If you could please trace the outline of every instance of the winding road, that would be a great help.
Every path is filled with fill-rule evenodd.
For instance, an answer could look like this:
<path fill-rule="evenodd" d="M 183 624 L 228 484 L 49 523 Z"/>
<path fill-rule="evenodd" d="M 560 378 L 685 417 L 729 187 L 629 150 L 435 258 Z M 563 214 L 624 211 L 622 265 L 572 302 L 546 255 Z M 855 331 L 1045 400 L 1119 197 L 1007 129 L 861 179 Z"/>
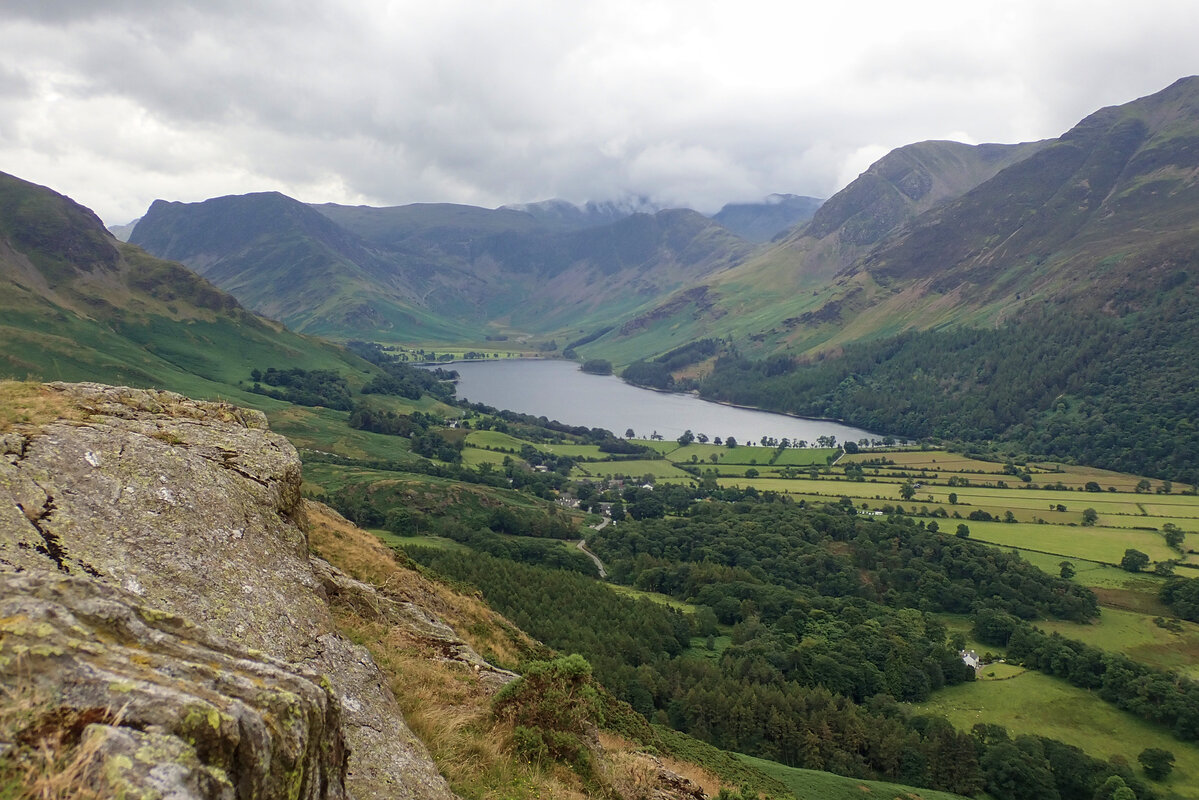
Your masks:
<path fill-rule="evenodd" d="M 600 578 L 606 578 L 606 570 L 601 560 L 593 553 L 586 548 L 586 539 L 579 539 L 576 545 L 579 550 L 591 558 L 597 568 L 598 572 Z M 600 523 L 591 527 L 595 530 L 601 530 L 612 521 L 608 518 L 604 518 Z"/>

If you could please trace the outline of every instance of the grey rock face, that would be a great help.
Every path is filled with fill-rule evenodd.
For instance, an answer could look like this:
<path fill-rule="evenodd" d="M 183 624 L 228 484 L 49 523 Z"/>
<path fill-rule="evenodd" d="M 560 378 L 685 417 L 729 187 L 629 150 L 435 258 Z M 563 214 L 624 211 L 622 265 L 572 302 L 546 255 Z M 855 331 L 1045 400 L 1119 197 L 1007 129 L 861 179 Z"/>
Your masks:
<path fill-rule="evenodd" d="M 88 723 L 82 732 L 83 746 L 97 754 L 91 781 L 111 796 L 188 798 L 283 797 L 333 800 L 344 797 L 347 754 L 341 728 L 341 709 L 320 676 L 214 636 L 178 617 L 142 606 L 135 596 L 87 577 L 70 576 L 47 570 L 28 570 L 22 573 L 0 572 L 0 674 L 7 682 L 26 682 L 24 689 L 47 704 L 40 726 L 72 716 Z"/>
<path fill-rule="evenodd" d="M 207 633 L 292 666 L 299 674 L 324 674 L 340 708 L 337 718 L 350 752 L 345 789 L 354 798 L 453 798 L 421 743 L 408 730 L 383 677 L 365 649 L 348 642 L 333 628 L 326 591 L 332 568 L 310 562 L 304 530 L 299 457 L 287 439 L 268 431 L 264 415 L 225 404 L 194 401 L 174 393 L 83 384 L 50 384 L 84 410 L 83 420 L 61 421 L 8 433 L 0 437 L 0 571 L 79 580 L 71 586 L 97 585 L 97 592 L 119 588 L 125 600 L 185 618 Z M 152 744 L 129 731 L 108 734 L 113 748 L 143 749 Z M 340 790 L 328 779 L 324 796 L 335 797 Z"/>

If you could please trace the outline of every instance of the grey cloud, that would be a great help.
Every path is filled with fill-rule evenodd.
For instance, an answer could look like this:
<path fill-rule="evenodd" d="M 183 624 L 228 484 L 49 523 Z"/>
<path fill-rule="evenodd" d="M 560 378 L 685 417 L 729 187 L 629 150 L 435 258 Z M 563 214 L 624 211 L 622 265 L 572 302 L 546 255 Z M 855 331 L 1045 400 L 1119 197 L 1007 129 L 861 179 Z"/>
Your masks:
<path fill-rule="evenodd" d="M 159 0 L 39 0 L 33 3 L 26 0 L 0 0 L 0 11 L 7 19 L 26 19 L 48 24 L 60 25 L 100 18 L 130 18 L 143 19 L 167 16 L 191 15 L 218 16 L 254 16 L 280 13 L 304 7 L 307 3 L 292 3 L 281 0 L 206 0 L 196 4 L 163 2 Z"/>
<path fill-rule="evenodd" d="M 894 17 L 888 4 L 865 4 L 854 18 L 825 9 L 810 18 L 778 19 L 778 6 L 746 0 L 735 27 L 724 9 L 667 0 L 651 8 L 622 0 L 577 4 L 511 0 L 504 2 L 248 2 L 237 0 L 199 2 L 47 0 L 37 3 L 0 2 L 0 99 L 8 113 L 0 131 L 0 158 L 43 171 L 43 183 L 63 174 L 75 184 L 55 187 L 88 202 L 89 192 L 116 207 L 96 210 L 125 222 L 156 197 L 199 199 L 195 195 L 274 187 L 305 199 L 394 204 L 438 200 L 494 205 L 560 196 L 577 201 L 639 195 L 709 210 L 779 191 L 828 196 L 871 154 L 916 140 L 956 135 L 1000 142 L 1057 135 L 1090 110 L 1159 89 L 1188 71 L 1192 50 L 1177 2 L 1143 0 L 1134 22 L 1117 18 L 1118 4 L 1096 0 L 1083 28 L 1068 13 L 1017 0 L 985 26 L 986 12 L 928 13 L 941 27 L 906 22 L 898 32 L 871 26 L 871 10 L 903 20 L 917 10 Z M 120 201 L 110 187 L 113 174 L 127 175 Z"/>

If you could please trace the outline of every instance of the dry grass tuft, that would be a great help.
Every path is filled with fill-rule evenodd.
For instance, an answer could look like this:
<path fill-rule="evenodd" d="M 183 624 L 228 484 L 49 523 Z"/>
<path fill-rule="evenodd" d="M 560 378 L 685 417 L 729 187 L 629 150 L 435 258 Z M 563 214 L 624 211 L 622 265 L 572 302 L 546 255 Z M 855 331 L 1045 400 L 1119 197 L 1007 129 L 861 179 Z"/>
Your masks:
<path fill-rule="evenodd" d="M 481 800 L 555 798 L 570 800 L 586 798 L 577 775 L 556 765 L 529 764 L 514 757 L 509 747 L 512 732 L 494 720 L 490 709 L 494 690 L 483 683 L 472 670 L 436 659 L 425 643 L 413 638 L 406 630 L 390 627 L 373 614 L 361 613 L 350 605 L 336 605 L 333 612 L 340 631 L 367 648 L 386 675 L 410 729 L 426 744 L 446 779 L 461 797 Z M 443 619 L 478 651 L 493 658 L 497 652 L 512 665 L 540 646 L 474 597 L 463 595 L 399 564 L 394 553 L 372 536 L 321 504 L 306 504 L 310 549 L 355 578 L 372 585 L 391 596 L 415 602 Z"/>
<path fill-rule="evenodd" d="M 116 720 L 109 711 L 101 709 L 71 710 L 55 707 L 26 683 L 15 686 L 0 686 L 0 797 L 4 800 L 105 800 L 110 794 L 94 787 L 103 783 L 96 780 L 99 765 L 97 759 L 99 737 L 86 737 L 85 729 L 92 723 L 110 724 Z"/>
<path fill-rule="evenodd" d="M 308 501 L 305 508 L 309 524 L 309 545 L 314 552 L 358 580 L 373 585 L 391 596 L 412 602 L 431 612 L 449 625 L 482 656 L 497 666 L 513 669 L 533 655 L 544 656 L 544 648 L 491 609 L 479 597 L 462 594 L 399 563 L 395 554 L 373 535 L 360 529 L 323 504 Z"/>
<path fill-rule="evenodd" d="M 22 381 L 0 381 L 0 434 L 25 426 L 37 426 L 59 419 L 84 419 L 87 414 L 62 393 L 38 383 Z"/>
<path fill-rule="evenodd" d="M 722 787 L 736 792 L 738 788 L 724 783 L 714 774 L 693 763 L 681 761 L 664 755 L 651 756 L 644 752 L 639 745 L 608 731 L 601 731 L 599 735 L 600 744 L 607 755 L 608 769 L 607 779 L 620 795 L 627 797 L 653 797 L 655 790 L 661 789 L 660 766 L 700 787 L 708 797 L 717 797 Z"/>

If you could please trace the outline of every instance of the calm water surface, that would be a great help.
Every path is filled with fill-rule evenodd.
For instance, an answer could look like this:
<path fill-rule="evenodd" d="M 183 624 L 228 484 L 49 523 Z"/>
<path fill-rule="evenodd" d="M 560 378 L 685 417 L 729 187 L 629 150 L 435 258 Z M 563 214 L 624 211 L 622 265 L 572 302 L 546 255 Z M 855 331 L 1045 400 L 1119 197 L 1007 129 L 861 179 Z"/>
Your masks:
<path fill-rule="evenodd" d="M 605 428 L 620 436 L 630 427 L 638 437 L 647 438 L 655 431 L 670 440 L 679 437 L 686 430 L 724 439 L 731 435 L 741 443 L 758 442 L 762 436 L 812 442 L 820 435 L 833 435 L 841 442 L 882 436 L 835 422 L 806 419 L 721 405 L 684 394 L 656 392 L 631 386 L 614 376 L 599 376 L 583 373 L 575 362 L 556 360 L 513 360 L 482 362 L 463 362 L 445 366 L 460 373 L 457 395 L 470 401 L 556 420 L 571 425 Z"/>

